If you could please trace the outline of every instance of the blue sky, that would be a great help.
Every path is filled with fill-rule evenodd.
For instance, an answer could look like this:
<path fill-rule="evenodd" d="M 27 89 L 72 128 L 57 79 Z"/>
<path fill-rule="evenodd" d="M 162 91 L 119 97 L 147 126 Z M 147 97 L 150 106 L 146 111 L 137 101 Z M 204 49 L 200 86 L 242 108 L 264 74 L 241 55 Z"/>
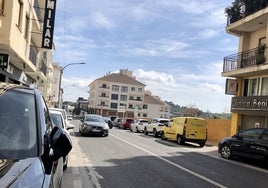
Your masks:
<path fill-rule="evenodd" d="M 74 65 L 66 67 L 63 74 L 62 87 L 65 87 L 63 100 L 75 101 L 79 97 L 88 98 L 89 84 L 94 80 L 101 77 L 110 72 L 118 72 L 120 68 L 132 71 L 137 80 L 145 84 L 147 90 L 151 91 L 153 95 L 159 96 L 162 100 L 171 101 L 175 104 L 183 106 L 195 105 L 199 110 L 214 112 L 230 112 L 231 95 L 225 95 L 225 78 L 221 77 L 223 58 L 237 52 L 238 38 L 226 33 L 225 28 L 227 19 L 224 12 L 224 8 L 231 5 L 232 0 L 221 1 L 217 0 L 142 0 L 79 0 L 73 1 L 57 0 L 57 7 L 54 34 L 55 51 L 53 61 L 63 66 L 72 63 L 86 62 L 86 65 Z"/>

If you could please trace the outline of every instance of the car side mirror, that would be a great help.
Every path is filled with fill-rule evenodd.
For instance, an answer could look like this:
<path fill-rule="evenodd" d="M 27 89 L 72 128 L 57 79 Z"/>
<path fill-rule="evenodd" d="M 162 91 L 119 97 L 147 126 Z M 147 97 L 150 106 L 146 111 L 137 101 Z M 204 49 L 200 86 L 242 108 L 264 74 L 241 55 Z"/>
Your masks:
<path fill-rule="evenodd" d="M 72 148 L 72 144 L 70 136 L 62 129 L 56 126 L 52 129 L 52 131 L 50 135 L 50 145 L 53 150 L 53 152 L 51 155 L 52 160 L 55 161 L 59 159 L 60 157 L 64 157 L 70 152 Z"/>

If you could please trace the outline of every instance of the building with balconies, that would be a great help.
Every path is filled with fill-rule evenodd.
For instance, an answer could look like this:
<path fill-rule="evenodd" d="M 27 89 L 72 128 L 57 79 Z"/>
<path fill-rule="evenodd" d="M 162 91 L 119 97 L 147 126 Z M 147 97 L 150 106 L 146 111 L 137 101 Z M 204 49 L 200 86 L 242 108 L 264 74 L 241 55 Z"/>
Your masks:
<path fill-rule="evenodd" d="M 230 34 L 239 37 L 238 53 L 224 57 L 222 76 L 227 78 L 226 81 L 226 94 L 234 95 L 231 101 L 232 122 L 231 130 L 232 134 L 244 129 L 255 127 L 268 127 L 268 54 L 267 50 L 268 38 L 268 0 L 235 0 L 233 4 L 225 9 L 228 17 L 226 31 Z"/>
<path fill-rule="evenodd" d="M 42 31 L 43 27 L 45 0 L 0 0 L 0 81 L 25 85 L 35 84 L 38 89 L 39 89 L 48 101 L 51 97 L 51 90 L 52 84 L 51 65 L 53 49 L 47 49 L 41 48 L 42 38 Z"/>
<path fill-rule="evenodd" d="M 136 78 L 132 75 L 132 71 L 126 70 L 121 69 L 119 73 L 110 73 L 102 77 L 95 80 L 89 84 L 90 89 L 89 91 L 88 108 L 88 112 L 91 113 L 100 114 L 106 116 L 114 116 L 136 118 L 152 118 L 161 117 L 161 115 L 166 114 L 161 112 L 161 110 L 165 110 L 166 104 L 158 98 L 159 99 L 153 98 L 156 100 L 147 100 L 149 94 L 145 95 L 145 84 L 142 83 L 136 80 Z"/>

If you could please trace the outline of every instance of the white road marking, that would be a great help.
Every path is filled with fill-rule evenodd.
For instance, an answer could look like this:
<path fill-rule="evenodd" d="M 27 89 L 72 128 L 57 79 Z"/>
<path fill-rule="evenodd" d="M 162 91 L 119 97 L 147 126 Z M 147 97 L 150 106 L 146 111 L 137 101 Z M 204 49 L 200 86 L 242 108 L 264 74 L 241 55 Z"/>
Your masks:
<path fill-rule="evenodd" d="M 181 166 L 160 156 L 158 156 L 158 155 L 143 148 L 125 140 L 110 133 L 109 135 L 113 136 L 113 137 L 118 139 L 132 146 L 149 154 L 156 157 L 161 160 L 165 161 L 165 162 L 174 166 L 180 169 L 193 175 L 218 187 L 223 188 L 227 188 L 227 187 L 216 182 L 206 177 L 200 175 L 188 169 Z"/>

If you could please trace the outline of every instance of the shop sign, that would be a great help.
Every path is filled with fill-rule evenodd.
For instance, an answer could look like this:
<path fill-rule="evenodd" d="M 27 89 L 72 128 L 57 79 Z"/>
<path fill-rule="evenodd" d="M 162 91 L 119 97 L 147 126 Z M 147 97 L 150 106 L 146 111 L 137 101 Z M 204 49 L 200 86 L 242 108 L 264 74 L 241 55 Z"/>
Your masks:
<path fill-rule="evenodd" d="M 43 31 L 42 40 L 42 48 L 51 49 L 52 49 L 53 43 L 54 24 L 55 20 L 56 4 L 56 0 L 46 0 L 45 10 L 44 21 Z"/>
<path fill-rule="evenodd" d="M 231 103 L 231 110 L 232 112 L 241 111 L 268 111 L 268 96 L 250 96 L 246 97 L 233 97 Z"/>
<path fill-rule="evenodd" d="M 0 53 L 0 67 L 3 68 L 7 68 L 9 63 L 9 54 L 6 54 Z"/>

